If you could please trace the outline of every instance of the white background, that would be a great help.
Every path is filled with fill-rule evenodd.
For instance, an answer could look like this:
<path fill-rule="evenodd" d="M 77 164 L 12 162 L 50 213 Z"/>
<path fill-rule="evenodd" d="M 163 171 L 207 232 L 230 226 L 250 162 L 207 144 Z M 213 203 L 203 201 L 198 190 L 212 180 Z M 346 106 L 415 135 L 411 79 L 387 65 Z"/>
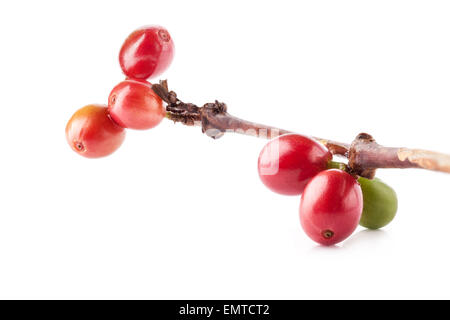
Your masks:
<path fill-rule="evenodd" d="M 274 195 L 260 183 L 256 168 L 258 154 L 266 141 L 230 134 L 217 141 L 202 135 L 199 128 L 189 128 L 166 121 L 151 131 L 129 131 L 123 147 L 109 158 L 89 160 L 72 153 L 65 140 L 64 128 L 73 111 L 89 103 L 105 103 L 112 87 L 123 78 L 117 59 L 122 40 L 136 28 L 146 24 L 160 24 L 168 28 L 176 44 L 175 60 L 164 76 L 182 99 L 200 104 L 217 99 L 227 102 L 230 112 L 244 118 L 326 138 L 350 142 L 359 132 L 369 132 L 384 145 L 414 147 L 449 152 L 450 62 L 450 2 L 443 1 L 126 1 L 12 1 L 0 3 L 0 132 L 1 136 L 0 203 L 0 298 L 132 298 L 145 299 L 288 298 L 450 298 L 450 236 L 449 175 L 417 170 L 380 170 L 378 175 L 395 188 L 399 197 L 399 211 L 396 220 L 382 231 L 371 232 L 361 229 L 336 248 L 319 247 L 302 232 L 298 217 L 299 198 Z"/>

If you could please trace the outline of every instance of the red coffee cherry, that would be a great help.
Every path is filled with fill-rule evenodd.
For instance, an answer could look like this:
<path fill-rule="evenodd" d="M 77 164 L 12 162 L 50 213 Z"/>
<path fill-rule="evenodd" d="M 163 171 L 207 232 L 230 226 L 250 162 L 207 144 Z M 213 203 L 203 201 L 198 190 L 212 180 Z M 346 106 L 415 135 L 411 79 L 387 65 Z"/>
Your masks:
<path fill-rule="evenodd" d="M 258 169 L 259 175 L 263 183 L 270 189 L 275 192 L 286 195 L 298 195 L 302 193 L 308 181 L 321 171 L 326 169 L 328 161 L 332 160 L 332 155 L 326 148 L 316 141 L 308 137 L 296 134 L 288 134 L 276 138 L 267 143 L 259 155 L 258 164 Z"/>
<path fill-rule="evenodd" d="M 125 136 L 125 130 L 113 122 L 108 113 L 106 106 L 93 104 L 84 107 L 75 112 L 67 124 L 66 129 L 66 138 L 69 144 L 74 151 L 83 156 L 89 158 L 96 158 L 106 156 L 118 149 L 124 140 Z"/>
<path fill-rule="evenodd" d="M 149 83 L 145 83 L 141 81 L 129 80 L 125 80 L 117 85 L 110 94 L 108 105 L 109 112 L 113 120 L 122 127 L 133 129 L 149 129 L 154 127 L 159 124 L 164 117 L 165 112 L 163 107 L 163 103 L 160 97 L 155 94 Z"/>
<path fill-rule="evenodd" d="M 170 35 L 165 28 L 158 26 L 147 26 L 139 29 L 130 34 L 122 46 L 119 56 L 120 65 L 125 75 L 132 78 L 145 79 L 158 76 L 166 70 L 172 61 L 174 54 L 174 44 Z"/>
<path fill-rule="evenodd" d="M 349 174 L 341 170 L 332 169 L 321 172 L 310 181 L 306 187 L 303 193 L 300 205 L 300 216 L 301 224 L 307 235 L 313 240 L 323 245 L 332 245 L 342 241 L 351 235 L 358 225 L 361 215 L 363 207 L 362 189 L 356 179 Z"/>

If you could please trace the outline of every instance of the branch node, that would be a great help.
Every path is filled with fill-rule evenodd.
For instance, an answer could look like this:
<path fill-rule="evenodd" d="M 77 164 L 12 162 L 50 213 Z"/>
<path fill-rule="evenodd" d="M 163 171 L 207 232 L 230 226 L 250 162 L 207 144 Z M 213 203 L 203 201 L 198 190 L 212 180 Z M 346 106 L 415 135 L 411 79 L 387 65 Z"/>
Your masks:
<path fill-rule="evenodd" d="M 226 130 L 217 123 L 218 117 L 226 115 L 227 107 L 225 103 L 221 103 L 216 100 L 214 103 L 206 103 L 201 109 L 201 114 L 202 132 L 213 139 L 217 139 L 223 136 Z"/>
<path fill-rule="evenodd" d="M 348 152 L 348 165 L 352 174 L 355 174 L 372 180 L 375 176 L 376 168 L 373 168 L 365 166 L 364 155 L 365 153 L 361 150 L 374 149 L 379 147 L 375 140 L 370 134 L 364 133 L 359 133 L 355 139 L 352 143 Z"/>

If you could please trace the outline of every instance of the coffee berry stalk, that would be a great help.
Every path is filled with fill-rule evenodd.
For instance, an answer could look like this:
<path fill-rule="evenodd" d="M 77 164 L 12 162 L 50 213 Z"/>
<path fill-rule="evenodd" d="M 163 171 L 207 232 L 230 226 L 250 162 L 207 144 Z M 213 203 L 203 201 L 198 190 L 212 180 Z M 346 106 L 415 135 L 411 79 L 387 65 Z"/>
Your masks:
<path fill-rule="evenodd" d="M 258 171 L 262 182 L 272 191 L 284 195 L 301 196 L 299 213 L 302 227 L 311 239 L 323 245 L 333 245 L 342 241 L 352 234 L 358 225 L 373 229 L 381 228 L 390 223 L 396 214 L 398 201 L 394 190 L 375 176 L 376 170 L 382 168 L 416 168 L 450 173 L 450 155 L 425 150 L 382 146 L 369 134 L 361 133 L 349 144 L 321 138 L 305 136 L 286 130 L 256 123 L 238 118 L 229 114 L 225 103 L 216 101 L 199 106 L 181 101 L 175 92 L 168 89 L 168 83 L 165 79 L 153 84 L 147 80 L 162 74 L 170 65 L 174 56 L 174 42 L 168 31 L 163 26 L 149 25 L 133 31 L 123 44 L 119 54 L 119 63 L 126 79 L 116 85 L 110 93 L 107 105 L 90 104 L 77 111 L 70 119 L 66 127 L 66 139 L 71 148 L 80 155 L 89 158 L 97 158 L 109 155 L 116 151 L 124 141 L 126 129 L 145 130 L 156 127 L 164 118 L 189 126 L 199 126 L 207 136 L 217 139 L 230 132 L 271 139 L 262 150 L 258 159 Z M 346 164 L 333 161 L 334 156 L 346 158 Z"/>

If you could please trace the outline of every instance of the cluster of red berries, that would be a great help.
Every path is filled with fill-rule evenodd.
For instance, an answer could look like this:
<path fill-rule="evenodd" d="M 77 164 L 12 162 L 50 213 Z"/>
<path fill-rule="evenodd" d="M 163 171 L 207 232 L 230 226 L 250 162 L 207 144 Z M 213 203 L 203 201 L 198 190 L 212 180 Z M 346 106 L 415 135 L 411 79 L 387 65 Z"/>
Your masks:
<path fill-rule="evenodd" d="M 354 177 L 342 169 L 328 169 L 333 166 L 332 155 L 324 146 L 311 138 L 296 134 L 288 134 L 276 138 L 267 143 L 261 152 L 258 161 L 258 172 L 263 183 L 274 192 L 286 195 L 302 195 L 300 203 L 300 218 L 301 224 L 307 235 L 313 240 L 323 245 L 331 245 L 341 242 L 351 235 L 359 224 L 372 229 L 376 229 L 387 225 L 393 218 L 397 209 L 397 199 L 394 191 L 378 179 L 372 180 Z"/>
<path fill-rule="evenodd" d="M 116 86 L 110 93 L 107 106 L 91 104 L 78 110 L 69 121 L 66 127 L 66 137 L 69 144 L 78 154 L 90 158 L 95 158 L 109 155 L 119 148 L 125 137 L 125 128 L 144 130 L 152 128 L 159 124 L 166 114 L 161 98 L 154 93 L 147 79 L 158 76 L 168 68 L 174 56 L 174 44 L 170 35 L 167 30 L 159 26 L 147 26 L 139 29 L 130 34 L 122 46 L 119 56 L 120 65 L 127 78 Z"/>

